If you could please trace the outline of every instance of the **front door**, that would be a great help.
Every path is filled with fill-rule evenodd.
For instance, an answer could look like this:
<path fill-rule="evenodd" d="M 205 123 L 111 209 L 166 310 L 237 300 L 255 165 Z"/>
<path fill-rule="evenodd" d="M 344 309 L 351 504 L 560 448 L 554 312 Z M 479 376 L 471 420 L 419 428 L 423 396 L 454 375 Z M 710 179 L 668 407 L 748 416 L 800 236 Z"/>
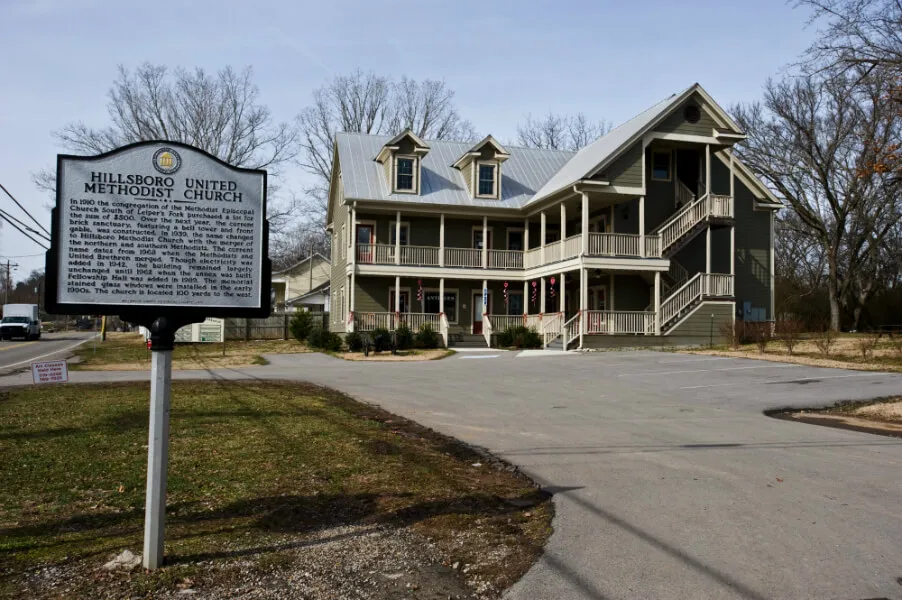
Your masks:
<path fill-rule="evenodd" d="M 472 304 L 473 310 L 472 316 L 473 320 L 472 326 L 473 330 L 473 334 L 481 334 L 483 331 L 483 314 L 487 312 L 486 307 L 483 301 L 483 296 L 482 292 L 473 292 Z M 489 294 L 489 300 L 491 297 L 490 292 Z"/>
<path fill-rule="evenodd" d="M 356 236 L 358 247 L 358 256 L 357 260 L 362 263 L 373 263 L 374 259 L 374 247 L 375 239 L 373 226 L 370 224 L 357 224 Z"/>

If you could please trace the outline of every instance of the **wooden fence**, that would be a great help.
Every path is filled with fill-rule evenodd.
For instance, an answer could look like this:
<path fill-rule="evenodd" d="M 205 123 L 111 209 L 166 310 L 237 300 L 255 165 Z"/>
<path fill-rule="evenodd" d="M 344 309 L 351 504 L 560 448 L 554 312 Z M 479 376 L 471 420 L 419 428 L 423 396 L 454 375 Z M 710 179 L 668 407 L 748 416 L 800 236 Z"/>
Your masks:
<path fill-rule="evenodd" d="M 288 339 L 291 335 L 289 328 L 291 318 L 297 313 L 292 312 L 288 313 L 275 313 L 264 319 L 237 319 L 231 318 L 225 320 L 225 335 L 227 340 L 249 340 Z M 310 313 L 315 323 L 328 329 L 329 323 L 329 313 Z"/>

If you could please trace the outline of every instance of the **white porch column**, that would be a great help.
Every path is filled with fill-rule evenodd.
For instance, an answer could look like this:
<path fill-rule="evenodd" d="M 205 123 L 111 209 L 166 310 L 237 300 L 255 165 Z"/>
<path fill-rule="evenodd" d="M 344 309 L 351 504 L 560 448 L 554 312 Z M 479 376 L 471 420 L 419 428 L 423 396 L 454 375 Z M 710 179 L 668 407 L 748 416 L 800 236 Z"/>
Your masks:
<path fill-rule="evenodd" d="M 347 296 L 345 296 L 343 290 L 342 293 L 340 312 L 345 310 L 345 300 L 347 297 L 348 303 L 347 308 L 348 314 L 343 314 L 342 316 L 345 320 L 345 327 L 348 332 L 354 332 L 356 325 L 356 321 L 348 322 L 350 316 L 354 311 L 354 297 L 353 293 L 354 285 L 354 277 L 353 270 L 346 278 L 346 286 L 348 291 Z"/>
<path fill-rule="evenodd" d="M 545 254 L 546 232 L 546 215 L 545 211 L 541 211 L 540 230 L 540 237 L 541 259 L 541 263 L 544 265 L 546 261 Z M 543 280 L 543 286 L 544 284 L 544 278 Z"/>
<path fill-rule="evenodd" d="M 529 229 L 529 219 L 525 217 L 524 222 L 524 227 L 523 248 L 524 252 L 530 250 Z"/>
<path fill-rule="evenodd" d="M 397 210 L 396 214 L 395 231 L 395 265 L 401 265 L 400 255 L 401 243 L 400 245 L 401 229 L 401 212 Z"/>
<path fill-rule="evenodd" d="M 439 282 L 439 312 L 444 314 L 444 289 L 445 279 L 440 277 Z"/>
<path fill-rule="evenodd" d="M 566 321 L 566 304 L 565 297 L 566 299 L 565 285 L 566 281 L 564 272 L 560 274 L 559 297 L 559 310 L 564 316 L 564 321 Z"/>
<path fill-rule="evenodd" d="M 730 157 L 730 191 L 731 213 L 735 219 L 735 184 L 734 157 L 731 150 Z M 735 275 L 735 225 L 731 225 L 730 232 L 730 275 Z"/>
<path fill-rule="evenodd" d="M 355 302 L 356 296 L 355 292 L 356 284 L 355 272 L 352 270 L 350 275 L 349 296 L 349 310 L 351 313 L 355 313 L 356 306 Z"/>
<path fill-rule="evenodd" d="M 561 202 L 560 207 L 560 219 L 561 223 L 560 228 L 560 238 L 562 243 L 567 237 L 566 230 L 566 208 L 564 202 Z"/>
<path fill-rule="evenodd" d="M 356 209 L 353 205 L 350 210 L 350 222 L 349 226 L 350 230 L 348 238 L 349 240 L 351 258 L 350 263 L 354 265 L 357 261 L 356 250 L 357 243 L 356 242 Z"/>
<path fill-rule="evenodd" d="M 735 226 L 731 226 L 730 231 L 730 275 L 735 275 Z"/>
<path fill-rule="evenodd" d="M 445 214 L 441 212 L 440 219 L 440 227 L 439 266 L 444 268 L 445 262 L 445 252 L 444 248 L 445 244 Z"/>
<path fill-rule="evenodd" d="M 529 302 L 530 298 L 529 293 L 529 280 L 524 280 L 523 287 L 523 306 L 524 314 L 529 314 Z"/>
<path fill-rule="evenodd" d="M 711 256 L 712 230 L 710 224 L 709 224 L 706 230 L 706 273 L 711 273 Z"/>
<path fill-rule="evenodd" d="M 705 144 L 705 190 L 707 194 L 711 194 L 711 161 L 710 144 Z"/>
<path fill-rule="evenodd" d="M 639 218 L 640 256 L 644 258 L 646 255 L 645 232 L 645 196 L 639 196 Z"/>
<path fill-rule="evenodd" d="M 655 335 L 661 335 L 661 272 L 655 272 L 654 293 L 654 307 L 655 315 L 654 319 L 655 327 Z"/>
<path fill-rule="evenodd" d="M 400 277 L 396 275 L 395 282 L 395 292 L 394 297 L 395 301 L 394 302 L 395 312 L 400 314 Z"/>
<path fill-rule="evenodd" d="M 546 282 L 545 277 L 540 277 L 540 313 L 543 314 L 546 312 Z"/>
<path fill-rule="evenodd" d="M 488 238 L 487 234 L 488 230 L 487 221 L 487 216 L 483 216 L 482 241 L 482 268 L 487 268 L 488 264 Z"/>
<path fill-rule="evenodd" d="M 580 268 L 580 296 L 579 300 L 580 322 L 580 332 L 579 347 L 583 348 L 583 337 L 586 331 L 588 317 L 586 312 L 587 302 L 587 292 L 588 288 L 587 275 L 587 270 L 584 268 Z"/>
<path fill-rule="evenodd" d="M 588 230 L 589 224 L 589 211 L 588 194 L 585 192 L 582 193 L 581 212 L 582 255 L 588 255 L 589 251 L 589 234 Z"/>

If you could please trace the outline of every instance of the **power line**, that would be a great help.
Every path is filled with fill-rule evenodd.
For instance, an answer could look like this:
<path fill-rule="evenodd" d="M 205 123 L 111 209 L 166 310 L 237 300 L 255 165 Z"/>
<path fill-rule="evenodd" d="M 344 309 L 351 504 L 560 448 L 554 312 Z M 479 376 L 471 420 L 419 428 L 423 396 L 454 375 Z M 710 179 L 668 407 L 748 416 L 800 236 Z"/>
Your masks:
<path fill-rule="evenodd" d="M 36 244 L 45 249 L 49 249 L 40 242 L 31 236 L 18 226 L 18 225 L 8 218 L 6 214 L 0 211 L 0 217 L 8 222 L 23 235 Z"/>
<path fill-rule="evenodd" d="M 46 235 L 49 236 L 50 232 L 26 210 L 6 188 L 0 183 L 0 189 L 2 189 L 13 201 L 39 228 L 43 230 Z"/>
<path fill-rule="evenodd" d="M 10 256 L 0 256 L 0 259 L 12 259 L 29 258 L 41 256 L 45 256 L 45 253 L 42 252 L 40 253 L 26 255 Z"/>
<path fill-rule="evenodd" d="M 2 209 L 0 209 L 0 213 L 11 219 L 20 225 L 24 229 L 49 242 L 51 241 L 49 237 L 38 231 L 32 228 L 23 222 Z"/>

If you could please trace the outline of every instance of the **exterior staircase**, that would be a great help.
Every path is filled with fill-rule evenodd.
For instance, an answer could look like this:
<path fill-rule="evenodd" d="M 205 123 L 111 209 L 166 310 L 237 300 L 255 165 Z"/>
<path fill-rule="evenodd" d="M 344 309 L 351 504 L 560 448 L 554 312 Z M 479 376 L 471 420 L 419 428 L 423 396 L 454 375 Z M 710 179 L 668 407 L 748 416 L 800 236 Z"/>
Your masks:
<path fill-rule="evenodd" d="M 699 198 L 687 203 L 684 207 L 655 229 L 650 235 L 660 235 L 662 257 L 670 258 L 702 231 L 712 222 L 729 220 L 733 218 L 733 196 L 705 193 Z M 688 197 L 694 197 L 687 187 L 683 192 L 688 193 Z M 678 186 L 686 187 L 683 183 L 678 181 Z"/>
<path fill-rule="evenodd" d="M 684 317 L 693 311 L 703 300 L 721 298 L 732 298 L 734 294 L 734 279 L 732 275 L 718 274 L 698 273 L 661 302 L 661 333 L 666 333 Z"/>

